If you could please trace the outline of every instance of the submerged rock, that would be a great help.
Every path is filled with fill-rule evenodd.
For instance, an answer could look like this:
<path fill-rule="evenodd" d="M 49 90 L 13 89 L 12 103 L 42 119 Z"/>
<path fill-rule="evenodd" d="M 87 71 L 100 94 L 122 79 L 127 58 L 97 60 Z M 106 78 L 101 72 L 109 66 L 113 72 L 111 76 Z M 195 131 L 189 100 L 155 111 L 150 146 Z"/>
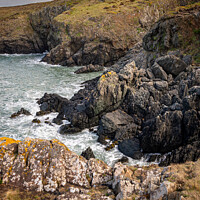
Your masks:
<path fill-rule="evenodd" d="M 128 157 L 123 156 L 123 157 L 116 161 L 119 162 L 124 163 L 128 163 L 129 161 Z"/>
<path fill-rule="evenodd" d="M 40 124 L 42 122 L 38 119 L 36 118 L 32 120 L 32 123 L 35 123 Z"/>
<path fill-rule="evenodd" d="M 27 115 L 27 116 L 31 115 L 31 113 L 25 109 L 23 108 L 22 108 L 17 112 L 12 114 L 10 118 L 15 118 L 21 115 Z"/>

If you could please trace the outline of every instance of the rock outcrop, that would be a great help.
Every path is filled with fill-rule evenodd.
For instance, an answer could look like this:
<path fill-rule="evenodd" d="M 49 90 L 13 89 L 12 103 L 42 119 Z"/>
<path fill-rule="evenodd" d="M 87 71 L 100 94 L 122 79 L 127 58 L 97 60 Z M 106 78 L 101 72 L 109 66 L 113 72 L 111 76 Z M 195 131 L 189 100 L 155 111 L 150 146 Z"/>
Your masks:
<path fill-rule="evenodd" d="M 187 163 L 188 172 L 184 170 L 184 165 L 178 165 L 170 167 L 161 167 L 155 166 L 144 167 L 132 166 L 132 167 L 123 165 L 120 163 L 116 163 L 113 168 L 109 167 L 102 161 L 92 158 L 88 160 L 72 152 L 63 144 L 57 140 L 50 140 L 32 139 L 28 138 L 23 141 L 20 141 L 8 138 L 0 138 L 0 177 L 1 185 L 9 185 L 9 187 L 15 187 L 31 191 L 40 192 L 40 196 L 45 196 L 45 192 L 49 192 L 57 199 L 97 199 L 108 200 L 115 199 L 120 200 L 130 198 L 138 199 L 143 198 L 156 200 L 163 199 L 170 199 L 179 198 L 189 190 L 183 185 L 187 184 L 190 185 L 187 178 L 180 178 L 184 175 L 184 177 L 190 173 L 190 178 L 195 182 L 199 173 L 198 169 L 199 161 L 196 163 Z M 193 168 L 193 173 L 198 173 L 195 175 L 191 175 L 190 170 Z M 1 191 L 0 198 L 3 192 L 5 189 Z M 178 172 L 183 170 L 183 174 L 182 174 Z M 199 192 L 194 193 L 199 196 Z M 189 195 L 193 194 L 191 191 Z"/>
<path fill-rule="evenodd" d="M 72 152 L 63 144 L 57 140 L 49 140 L 51 141 L 36 139 L 27 139 L 23 141 L 17 141 L 12 139 L 6 138 L 0 138 L 0 169 L 1 179 L 3 183 L 7 183 L 16 186 L 23 187 L 29 190 L 53 192 L 57 190 L 60 187 L 64 186 L 68 183 L 85 188 L 89 188 L 93 185 L 101 185 L 108 182 L 112 179 L 112 173 L 111 168 L 104 163 L 95 159 L 91 159 L 88 161 L 84 158 L 79 156 Z"/>

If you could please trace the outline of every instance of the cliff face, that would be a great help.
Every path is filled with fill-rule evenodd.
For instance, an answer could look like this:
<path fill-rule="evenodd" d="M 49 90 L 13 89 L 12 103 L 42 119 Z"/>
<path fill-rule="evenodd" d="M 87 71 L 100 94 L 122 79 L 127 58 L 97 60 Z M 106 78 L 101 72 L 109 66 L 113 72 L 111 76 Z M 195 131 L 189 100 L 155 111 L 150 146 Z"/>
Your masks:
<path fill-rule="evenodd" d="M 70 1 L 64 2 L 66 1 L 55 1 L 47 3 L 43 3 L 21 6 L 5 8 L 0 8 L 0 26 L 1 30 L 0 35 L 0 53 L 41 53 L 52 48 L 53 45 L 56 45 L 61 42 L 58 40 L 59 36 L 53 37 L 53 41 L 50 35 L 55 32 L 52 22 L 53 18 L 61 13 L 74 4 L 68 2 L 72 2 Z M 74 3 L 77 1 L 73 1 Z"/>
<path fill-rule="evenodd" d="M 35 9 L 39 9 L 40 6 L 36 5 L 31 5 L 33 6 L 24 6 L 16 7 L 4 8 L 0 8 L 0 30 L 1 28 L 0 35 L 0 53 L 35 53 L 42 52 L 45 50 L 45 46 L 43 42 L 40 38 L 38 34 L 33 30 L 31 25 L 30 24 L 28 15 L 31 12 Z M 46 4 L 42 4 L 43 6 Z"/>
<path fill-rule="evenodd" d="M 151 29 L 145 36 L 143 39 L 143 46 L 146 51 L 153 55 L 154 59 L 156 58 L 156 54 L 158 55 L 162 55 L 169 51 L 173 51 L 178 50 L 182 52 L 182 54 L 189 54 L 193 56 L 196 63 L 200 63 L 200 47 L 199 49 L 200 43 L 200 8 L 198 5 L 195 7 L 188 7 L 187 12 L 184 8 L 179 10 L 176 14 L 171 14 L 173 15 L 163 18 L 156 23 L 154 25 Z"/>

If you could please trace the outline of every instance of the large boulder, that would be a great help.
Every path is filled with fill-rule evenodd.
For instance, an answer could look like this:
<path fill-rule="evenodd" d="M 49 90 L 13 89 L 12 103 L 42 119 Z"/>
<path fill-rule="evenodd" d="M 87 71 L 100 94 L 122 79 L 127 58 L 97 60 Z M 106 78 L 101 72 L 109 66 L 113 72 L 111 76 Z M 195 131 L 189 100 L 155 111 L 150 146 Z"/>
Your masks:
<path fill-rule="evenodd" d="M 187 64 L 185 62 L 173 55 L 165 55 L 167 56 L 160 57 L 156 59 L 156 63 L 157 63 L 169 74 L 171 74 L 177 76 L 180 72 L 184 71 L 187 67 Z"/>
<path fill-rule="evenodd" d="M 106 136 L 112 139 L 121 140 L 131 138 L 137 134 L 137 126 L 135 125 L 132 117 L 123 111 L 118 109 L 118 110 L 108 113 L 101 118 L 98 128 L 97 132 L 99 136 L 102 135 Z"/>
<path fill-rule="evenodd" d="M 140 143 L 139 139 L 134 138 L 134 139 L 125 140 L 119 143 L 118 149 L 125 155 L 134 159 L 141 159 L 141 158 L 143 155 L 141 151 Z"/>

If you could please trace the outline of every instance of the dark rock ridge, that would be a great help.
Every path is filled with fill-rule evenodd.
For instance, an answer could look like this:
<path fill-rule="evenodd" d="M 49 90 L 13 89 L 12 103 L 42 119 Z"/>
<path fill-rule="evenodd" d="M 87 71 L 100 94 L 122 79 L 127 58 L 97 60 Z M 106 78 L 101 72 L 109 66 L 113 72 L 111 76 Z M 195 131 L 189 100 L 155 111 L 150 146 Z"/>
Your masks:
<path fill-rule="evenodd" d="M 74 72 L 77 74 L 84 73 L 94 72 L 103 71 L 104 69 L 104 67 L 99 65 L 95 65 L 89 64 L 91 65 L 84 66 Z"/>
<path fill-rule="evenodd" d="M 146 196 L 153 200 L 168 199 L 179 199 L 182 194 L 179 192 L 180 186 L 180 181 L 179 176 L 183 177 L 187 177 L 185 173 L 175 174 L 178 169 L 182 167 L 185 171 L 186 166 L 179 166 L 165 167 L 152 166 L 140 167 L 127 166 L 117 162 L 113 167 L 108 166 L 102 161 L 92 158 L 88 160 L 72 152 L 63 144 L 57 140 L 51 140 L 33 139 L 27 138 L 23 141 L 16 140 L 4 137 L 0 139 L 0 178 L 1 184 L 16 187 L 30 191 L 40 192 L 40 196 L 45 192 L 56 195 L 58 200 L 70 199 L 71 200 L 80 199 L 84 200 L 89 199 L 93 200 L 97 199 L 102 200 L 108 200 L 117 199 L 115 200 L 131 199 L 135 198 L 140 199 Z M 194 163 L 188 163 L 187 168 L 188 170 L 192 164 L 193 167 L 198 165 Z M 182 183 L 189 181 L 181 179 Z M 194 172 L 199 174 L 198 169 Z M 1 191 L 0 197 L 2 197 L 2 189 Z M 195 178 L 193 181 L 197 181 Z"/>
<path fill-rule="evenodd" d="M 151 52 L 148 45 L 155 40 L 151 36 L 154 32 L 154 26 L 144 38 L 142 45 L 138 43 L 122 58 L 101 76 L 85 83 L 85 89 L 82 89 L 69 100 L 65 100 L 61 109 L 57 118 L 61 120 L 65 118 L 71 122 L 71 124 L 62 126 L 61 131 L 62 134 L 74 133 L 83 129 L 98 125 L 99 142 L 106 144 L 105 138 L 111 139 L 114 144 L 119 142 L 119 148 L 124 154 L 133 158 L 138 159 L 146 153 L 161 153 L 160 161 L 162 165 L 172 163 L 184 162 L 188 160 L 195 160 L 199 157 L 200 117 L 200 66 L 192 64 L 192 56 L 183 56 L 180 50 L 174 51 Z M 161 23 L 164 28 L 168 28 L 167 20 L 175 22 L 170 18 L 157 23 L 158 29 Z M 190 19 L 192 10 L 185 14 Z M 182 20 L 188 19 L 185 16 Z M 148 52 L 141 47 L 143 46 Z M 159 30 L 156 34 L 160 34 Z"/>

